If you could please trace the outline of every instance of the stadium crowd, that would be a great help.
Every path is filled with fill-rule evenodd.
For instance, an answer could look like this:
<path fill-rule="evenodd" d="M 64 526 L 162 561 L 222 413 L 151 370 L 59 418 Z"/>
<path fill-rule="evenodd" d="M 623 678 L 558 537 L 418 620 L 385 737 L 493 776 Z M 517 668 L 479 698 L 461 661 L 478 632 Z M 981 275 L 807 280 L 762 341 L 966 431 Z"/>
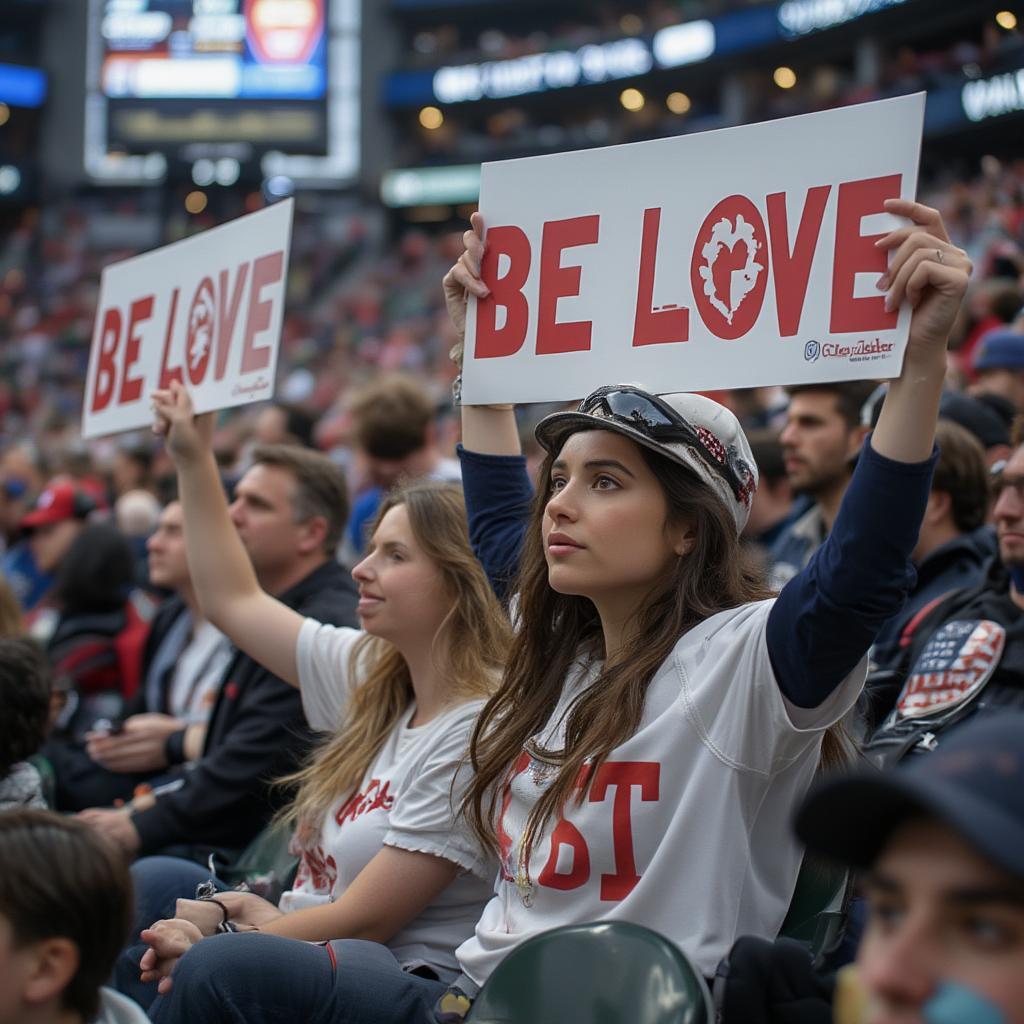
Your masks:
<path fill-rule="evenodd" d="M 181 387 L 154 395 L 155 431 L 87 445 L 76 435 L 99 266 L 126 248 L 97 249 L 82 215 L 28 217 L 0 255 L 0 895 L 0 1021 L 190 1021 L 461 1021 L 515 948 L 556 926 L 630 920 L 666 935 L 714 990 L 722 1022 L 1024 1022 L 1024 314 L 1024 166 L 987 159 L 972 179 L 936 179 L 916 203 L 890 207 L 913 222 L 886 239 L 894 258 L 884 288 L 915 306 L 906 366 L 899 380 L 659 397 L 614 384 L 567 408 L 454 405 L 466 293 L 482 296 L 480 220 L 465 235 L 408 233 L 383 256 L 355 225 L 337 257 L 325 258 L 314 219 L 299 220 L 277 401 L 254 409 L 196 417 Z M 807 896 L 808 880 L 825 866 L 829 891 Z"/>

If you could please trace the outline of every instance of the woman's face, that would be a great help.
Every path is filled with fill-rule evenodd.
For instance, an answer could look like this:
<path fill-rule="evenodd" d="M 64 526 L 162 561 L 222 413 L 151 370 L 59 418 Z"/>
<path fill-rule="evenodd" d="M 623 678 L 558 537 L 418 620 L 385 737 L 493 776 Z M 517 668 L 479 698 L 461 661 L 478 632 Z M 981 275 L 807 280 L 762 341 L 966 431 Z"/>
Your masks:
<path fill-rule="evenodd" d="M 401 649 L 433 640 L 452 603 L 445 590 L 441 569 L 424 552 L 415 539 L 405 505 L 396 505 L 385 514 L 371 539 L 366 557 L 353 568 L 352 575 L 359 587 L 358 612 L 362 626 L 367 632 L 388 640 Z"/>
<path fill-rule="evenodd" d="M 551 587 L 559 593 L 588 597 L 599 605 L 610 600 L 638 605 L 670 565 L 691 546 L 684 529 L 667 529 L 668 506 L 663 490 L 635 443 L 618 434 L 598 429 L 571 434 L 552 466 L 550 495 L 542 524 L 542 536 Z"/>

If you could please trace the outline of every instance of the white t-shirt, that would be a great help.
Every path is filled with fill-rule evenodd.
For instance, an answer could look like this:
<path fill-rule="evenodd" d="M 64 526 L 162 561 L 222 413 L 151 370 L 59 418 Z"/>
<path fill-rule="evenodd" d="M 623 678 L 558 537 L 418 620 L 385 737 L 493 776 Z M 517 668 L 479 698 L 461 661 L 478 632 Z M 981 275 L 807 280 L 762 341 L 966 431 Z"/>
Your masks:
<path fill-rule="evenodd" d="M 387 943 L 402 965 L 427 964 L 446 977 L 459 971 L 453 950 L 469 936 L 491 894 L 496 864 L 484 858 L 467 824 L 457 812 L 467 777 L 465 769 L 452 786 L 468 746 L 469 737 L 483 702 L 479 700 L 456 705 L 420 727 L 409 727 L 416 708 L 411 706 L 392 730 L 356 793 L 339 799 L 326 814 L 317 843 L 300 853 L 300 865 L 294 888 L 283 895 L 279 905 L 284 912 L 335 900 L 384 845 L 435 855 L 459 865 L 464 871 L 417 917 Z M 337 729 L 352 688 L 351 651 L 363 633 L 354 629 L 324 625 L 308 618 L 300 630 L 297 657 L 303 704 L 310 726 L 321 731 Z"/>
<path fill-rule="evenodd" d="M 217 697 L 223 676 L 236 651 L 228 638 L 209 622 L 205 620 L 194 626 L 191 639 L 181 652 L 176 663 L 170 685 L 168 704 L 170 714 L 190 724 L 204 724 L 208 721 Z"/>
<path fill-rule="evenodd" d="M 674 941 L 708 977 L 739 935 L 776 936 L 791 900 L 803 853 L 789 829 L 792 811 L 817 770 L 822 729 L 838 721 L 856 700 L 864 681 L 863 661 L 822 706 L 808 711 L 789 704 L 778 689 L 767 651 L 765 628 L 772 601 L 744 605 L 712 616 L 683 636 L 650 684 L 639 729 L 598 769 L 582 806 L 570 801 L 563 819 L 538 836 L 525 873 L 520 866 L 520 846 L 528 816 L 551 777 L 549 767 L 523 750 L 503 793 L 498 831 L 503 858 L 494 892 L 472 937 L 456 951 L 465 974 L 480 985 L 510 950 L 533 935 L 558 926 L 605 919 L 625 920 L 650 927 Z M 595 679 L 599 666 L 580 667 L 568 681 L 556 710 L 538 738 L 540 749 L 560 750 L 569 705 Z"/>

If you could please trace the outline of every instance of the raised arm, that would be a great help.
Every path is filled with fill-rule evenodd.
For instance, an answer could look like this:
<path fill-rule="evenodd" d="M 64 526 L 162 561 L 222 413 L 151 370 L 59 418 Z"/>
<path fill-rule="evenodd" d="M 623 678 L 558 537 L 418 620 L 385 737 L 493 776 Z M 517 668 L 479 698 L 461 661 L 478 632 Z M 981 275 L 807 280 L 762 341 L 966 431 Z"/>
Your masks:
<path fill-rule="evenodd" d="M 184 520 L 187 555 L 192 582 L 204 615 L 244 652 L 284 680 L 298 687 L 296 648 L 303 617 L 262 590 L 248 556 L 232 522 L 212 448 L 213 413 L 196 417 L 185 387 L 173 382 L 170 389 L 154 392 L 153 404 L 157 419 L 154 430 L 166 436 L 168 450 L 176 466 Z"/>
<path fill-rule="evenodd" d="M 907 300 L 913 309 L 908 346 L 900 376 L 891 383 L 878 423 L 860 459 L 831 533 L 806 568 L 789 582 L 777 599 L 767 622 L 767 644 L 780 689 L 795 704 L 808 709 L 822 704 L 862 658 L 886 621 L 899 611 L 916 576 L 909 557 L 916 543 L 930 489 L 936 420 L 944 378 L 947 340 L 968 284 L 971 264 L 964 252 L 950 243 L 938 211 L 907 200 L 888 200 L 886 209 L 913 222 L 880 239 L 878 245 L 893 253 L 888 273 L 878 282 L 891 309 Z"/>

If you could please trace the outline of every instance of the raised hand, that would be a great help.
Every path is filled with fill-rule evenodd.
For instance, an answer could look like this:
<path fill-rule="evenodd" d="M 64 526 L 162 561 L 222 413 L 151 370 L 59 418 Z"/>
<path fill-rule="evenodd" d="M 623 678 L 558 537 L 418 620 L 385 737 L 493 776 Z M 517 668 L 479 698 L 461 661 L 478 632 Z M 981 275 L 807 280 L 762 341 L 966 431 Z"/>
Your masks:
<path fill-rule="evenodd" d="M 191 398 L 183 385 L 175 381 L 166 389 L 153 391 L 151 398 L 155 419 L 153 433 L 164 436 L 169 453 L 176 464 L 195 461 L 211 450 L 215 418 L 215 413 L 195 414 Z"/>
<path fill-rule="evenodd" d="M 483 234 L 484 226 L 481 214 L 477 211 L 471 215 L 471 229 L 465 232 L 463 238 L 465 251 L 443 279 L 444 295 L 449 316 L 460 338 L 460 344 L 464 343 L 467 299 L 470 293 L 482 299 L 491 293 L 480 277 L 480 268 L 484 250 Z M 456 356 L 453 352 L 453 359 L 461 365 L 461 350 Z"/>
<path fill-rule="evenodd" d="M 912 220 L 913 224 L 891 232 L 877 241 L 875 245 L 892 253 L 889 270 L 878 282 L 878 288 L 887 291 L 886 307 L 893 311 L 905 299 L 913 308 L 906 361 L 911 362 L 918 358 L 943 359 L 949 335 L 967 289 L 972 264 L 965 252 L 950 242 L 940 212 L 911 200 L 891 199 L 885 202 L 886 212 Z"/>

